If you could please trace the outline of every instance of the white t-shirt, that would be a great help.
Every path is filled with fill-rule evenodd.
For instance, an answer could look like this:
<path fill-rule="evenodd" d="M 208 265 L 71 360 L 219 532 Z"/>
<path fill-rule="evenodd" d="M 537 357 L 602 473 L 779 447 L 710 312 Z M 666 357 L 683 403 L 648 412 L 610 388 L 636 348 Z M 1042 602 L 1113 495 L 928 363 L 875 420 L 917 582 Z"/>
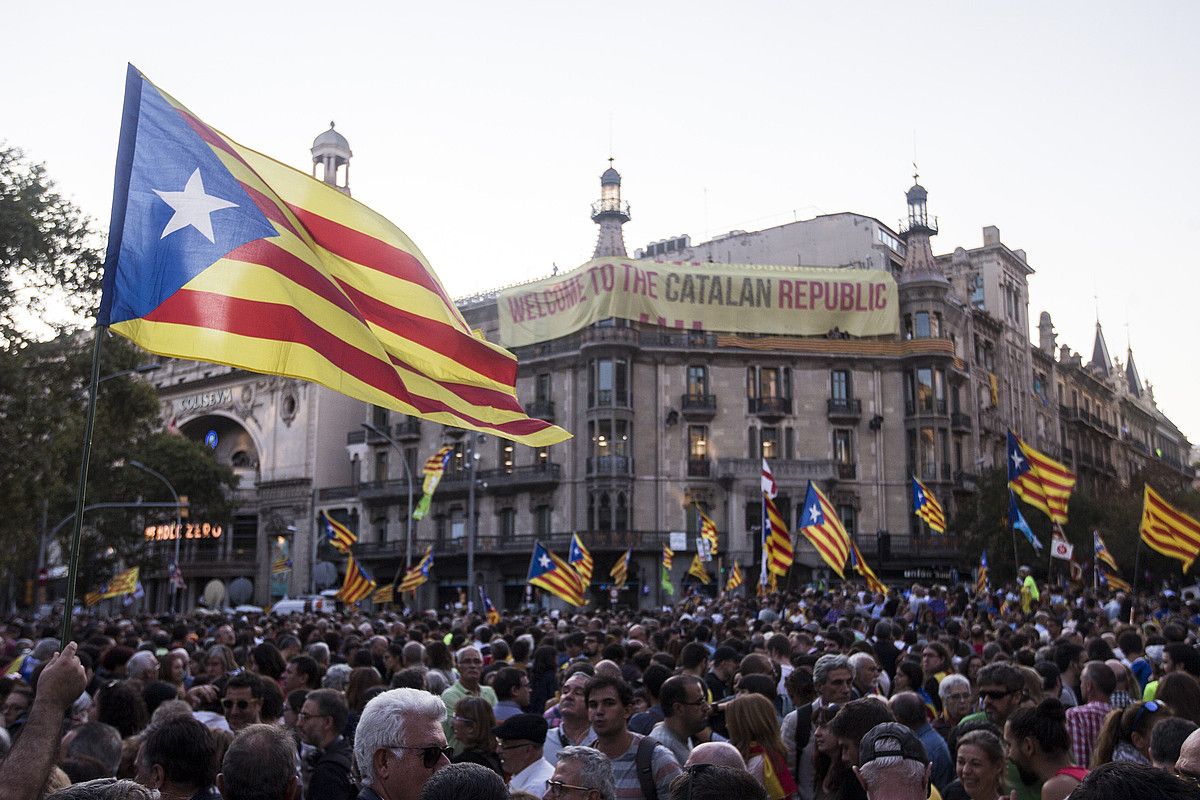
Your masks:
<path fill-rule="evenodd" d="M 546 781 L 553 777 L 554 767 L 542 757 L 511 777 L 509 788 L 511 792 L 526 791 L 540 798 L 544 796 L 546 789 Z"/>

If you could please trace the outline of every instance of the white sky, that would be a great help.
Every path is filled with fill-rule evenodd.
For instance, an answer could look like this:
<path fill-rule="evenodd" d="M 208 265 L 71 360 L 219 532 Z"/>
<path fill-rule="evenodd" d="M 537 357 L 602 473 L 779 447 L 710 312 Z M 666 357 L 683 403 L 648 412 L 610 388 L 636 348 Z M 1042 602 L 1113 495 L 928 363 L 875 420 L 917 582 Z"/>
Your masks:
<path fill-rule="evenodd" d="M 308 170 L 311 141 L 333 118 L 355 152 L 350 175 L 355 196 L 400 225 L 423 250 L 452 294 L 463 295 L 573 267 L 590 257 L 597 230 L 588 217 L 611 146 L 634 217 L 625 228 L 628 249 L 685 232 L 696 241 L 736 228 L 751 230 L 821 213 L 855 210 L 894 225 L 903 213 L 914 150 L 940 226 L 934 252 L 981 245 L 981 227 L 994 223 L 1009 247 L 1026 249 L 1032 267 L 1030 317 L 1049 309 L 1063 341 L 1089 357 L 1097 305 L 1112 353 L 1124 357 L 1127 323 L 1141 374 L 1153 382 L 1160 407 L 1194 440 L 1200 439 L 1199 310 L 1194 296 L 1200 160 L 1197 156 L 1200 3 L 937 3 L 663 2 L 243 3 L 20 3 L 6 12 L 7 37 L 0 58 L 8 89 L 0 114 L 0 135 L 46 165 L 62 190 L 107 228 L 126 61 L 132 62 L 194 112 L 241 143 Z"/>

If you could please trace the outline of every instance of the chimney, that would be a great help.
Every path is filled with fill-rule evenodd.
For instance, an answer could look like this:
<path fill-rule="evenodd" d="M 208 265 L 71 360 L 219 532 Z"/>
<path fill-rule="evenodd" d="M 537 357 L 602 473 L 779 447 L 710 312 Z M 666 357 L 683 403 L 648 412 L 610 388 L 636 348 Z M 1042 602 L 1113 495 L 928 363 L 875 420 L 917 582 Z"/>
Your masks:
<path fill-rule="evenodd" d="M 998 227 L 994 226 L 985 226 L 983 229 L 983 238 L 984 246 L 988 246 L 1000 244 L 1000 233 Z"/>

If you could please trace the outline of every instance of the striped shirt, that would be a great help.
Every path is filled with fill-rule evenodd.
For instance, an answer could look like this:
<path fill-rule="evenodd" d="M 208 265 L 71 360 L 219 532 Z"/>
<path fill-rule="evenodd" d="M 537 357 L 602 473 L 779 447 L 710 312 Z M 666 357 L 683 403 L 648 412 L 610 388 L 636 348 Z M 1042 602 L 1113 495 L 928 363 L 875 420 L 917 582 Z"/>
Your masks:
<path fill-rule="evenodd" d="M 632 739 L 629 749 L 611 762 L 615 786 L 615 800 L 645 800 L 637 772 L 636 755 L 639 743 L 644 737 L 637 734 L 631 734 Z M 670 796 L 670 785 L 673 779 L 682 772 L 681 767 L 669 749 L 659 744 L 654 748 L 652 760 L 652 770 L 659 800 L 667 800 Z"/>
<path fill-rule="evenodd" d="M 1105 719 L 1111 710 L 1109 702 L 1093 701 L 1083 705 L 1067 709 L 1066 714 L 1067 727 L 1072 743 L 1072 750 L 1076 764 L 1082 767 L 1086 767 Z"/>

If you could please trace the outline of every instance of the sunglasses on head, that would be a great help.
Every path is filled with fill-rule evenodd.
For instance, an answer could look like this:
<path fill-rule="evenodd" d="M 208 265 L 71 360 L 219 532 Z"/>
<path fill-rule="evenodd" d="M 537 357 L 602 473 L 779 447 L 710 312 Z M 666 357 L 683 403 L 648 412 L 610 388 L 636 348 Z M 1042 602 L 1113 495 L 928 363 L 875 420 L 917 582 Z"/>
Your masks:
<path fill-rule="evenodd" d="M 453 754 L 453 748 L 448 746 L 444 747 L 433 745 L 423 747 L 407 746 L 400 745 L 393 748 L 403 750 L 417 750 L 421 752 L 422 759 L 422 763 L 425 769 L 431 769 L 438 763 L 443 755 L 448 761 Z"/>

